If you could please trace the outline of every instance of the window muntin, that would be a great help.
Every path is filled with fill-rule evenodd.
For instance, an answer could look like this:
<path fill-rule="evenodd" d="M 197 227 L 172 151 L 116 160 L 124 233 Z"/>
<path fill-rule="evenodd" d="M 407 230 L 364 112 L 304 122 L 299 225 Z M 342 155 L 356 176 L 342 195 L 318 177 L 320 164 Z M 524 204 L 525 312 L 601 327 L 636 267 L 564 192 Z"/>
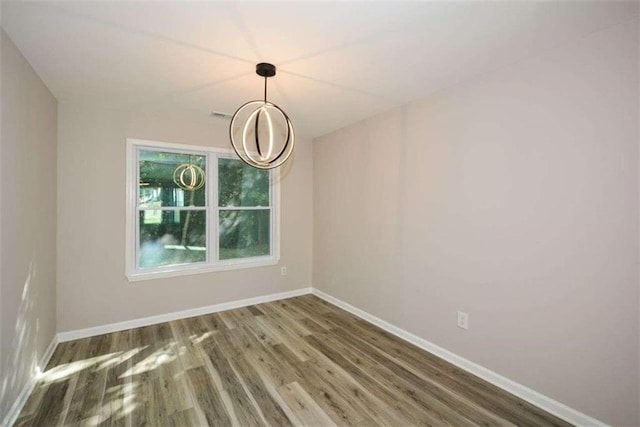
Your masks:
<path fill-rule="evenodd" d="M 127 230 L 127 276 L 132 280 L 277 264 L 279 256 L 278 216 L 277 207 L 279 194 L 275 171 L 257 170 L 232 157 L 231 150 L 214 149 L 128 139 L 130 172 L 128 179 L 129 196 Z M 194 191 L 185 190 L 174 182 L 173 171 L 184 163 L 198 165 L 206 174 L 205 185 Z"/>

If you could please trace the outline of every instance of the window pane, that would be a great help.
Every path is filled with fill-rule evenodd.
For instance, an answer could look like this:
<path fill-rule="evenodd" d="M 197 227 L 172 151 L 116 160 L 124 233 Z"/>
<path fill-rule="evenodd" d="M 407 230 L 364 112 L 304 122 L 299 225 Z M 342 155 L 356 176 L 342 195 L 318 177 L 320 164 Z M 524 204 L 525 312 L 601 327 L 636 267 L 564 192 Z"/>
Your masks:
<path fill-rule="evenodd" d="M 270 255 L 270 209 L 263 210 L 227 210 L 219 212 L 219 256 L 220 260 Z"/>
<path fill-rule="evenodd" d="M 185 264 L 206 261 L 206 211 L 180 210 L 141 210 L 139 214 L 140 224 L 139 268 L 146 268 L 179 264 Z"/>
<path fill-rule="evenodd" d="M 223 207 L 236 206 L 269 206 L 269 171 L 256 169 L 245 164 L 241 160 L 221 158 L 218 161 L 219 168 L 218 177 L 219 206 Z"/>
<path fill-rule="evenodd" d="M 140 176 L 139 189 L 139 207 L 158 207 L 205 206 L 206 156 L 174 153 L 146 150 L 139 150 L 139 172 Z"/>

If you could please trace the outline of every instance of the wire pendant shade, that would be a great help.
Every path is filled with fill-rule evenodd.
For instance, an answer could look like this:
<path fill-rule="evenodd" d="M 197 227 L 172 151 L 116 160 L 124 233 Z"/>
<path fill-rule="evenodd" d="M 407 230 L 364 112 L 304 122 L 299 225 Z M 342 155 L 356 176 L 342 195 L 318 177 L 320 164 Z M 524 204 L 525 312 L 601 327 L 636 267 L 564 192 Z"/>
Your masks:
<path fill-rule="evenodd" d="M 270 169 L 278 167 L 288 160 L 293 151 L 295 140 L 294 130 L 290 120 L 286 113 L 276 105 L 267 101 L 267 78 L 275 75 L 275 66 L 265 63 L 261 63 L 256 65 L 256 73 L 264 78 L 264 100 L 255 100 L 247 102 L 238 108 L 232 117 L 229 130 L 231 143 L 239 158 L 247 164 L 257 169 Z"/>

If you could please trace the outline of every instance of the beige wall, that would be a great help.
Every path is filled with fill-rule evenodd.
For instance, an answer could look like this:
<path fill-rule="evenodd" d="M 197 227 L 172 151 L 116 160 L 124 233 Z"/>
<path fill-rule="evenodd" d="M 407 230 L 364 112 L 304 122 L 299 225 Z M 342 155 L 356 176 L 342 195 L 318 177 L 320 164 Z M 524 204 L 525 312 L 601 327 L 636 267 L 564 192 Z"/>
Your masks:
<path fill-rule="evenodd" d="M 58 330 L 62 332 L 129 320 L 311 286 L 312 186 L 312 153 L 309 141 L 298 141 L 293 162 L 282 172 L 281 193 L 281 263 L 274 266 L 134 282 L 128 282 L 125 276 L 125 184 L 126 137 L 207 146 L 213 145 L 229 148 L 227 122 L 202 116 L 202 120 L 161 113 L 134 114 L 79 105 L 61 104 L 59 109 L 58 198 Z M 280 276 L 280 266 L 287 266 L 288 276 Z"/>
<path fill-rule="evenodd" d="M 37 366 L 56 331 L 56 298 L 55 289 L 56 267 L 56 147 L 57 105 L 55 99 L 3 31 L 1 31 L 1 89 L 0 204 L 1 208 L 0 283 L 0 422 L 25 386 L 34 375 Z"/>
<path fill-rule="evenodd" d="M 438 96 L 397 109 L 318 139 L 314 144 L 314 286 L 326 292 L 447 349 L 596 418 L 615 424 L 638 425 L 638 300 L 638 22 L 633 20 L 442 92 Z M 470 329 L 466 331 L 456 327 L 456 310 L 470 313 Z"/>

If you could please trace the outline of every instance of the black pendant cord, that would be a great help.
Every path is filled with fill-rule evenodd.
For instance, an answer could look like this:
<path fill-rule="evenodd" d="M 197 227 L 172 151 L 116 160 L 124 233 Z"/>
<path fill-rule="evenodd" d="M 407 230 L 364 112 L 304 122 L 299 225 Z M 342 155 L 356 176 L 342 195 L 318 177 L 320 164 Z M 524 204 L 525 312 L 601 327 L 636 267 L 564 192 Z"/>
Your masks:
<path fill-rule="evenodd" d="M 265 76 L 264 81 L 264 101 L 266 105 L 267 99 L 267 76 Z"/>
<path fill-rule="evenodd" d="M 262 151 L 260 146 L 259 137 L 259 123 L 262 110 L 258 110 L 255 121 L 255 129 L 254 133 L 255 135 L 255 140 L 257 151 L 260 156 L 262 155 Z M 264 102 L 266 105 L 267 101 L 267 76 L 265 76 L 264 79 Z"/>

